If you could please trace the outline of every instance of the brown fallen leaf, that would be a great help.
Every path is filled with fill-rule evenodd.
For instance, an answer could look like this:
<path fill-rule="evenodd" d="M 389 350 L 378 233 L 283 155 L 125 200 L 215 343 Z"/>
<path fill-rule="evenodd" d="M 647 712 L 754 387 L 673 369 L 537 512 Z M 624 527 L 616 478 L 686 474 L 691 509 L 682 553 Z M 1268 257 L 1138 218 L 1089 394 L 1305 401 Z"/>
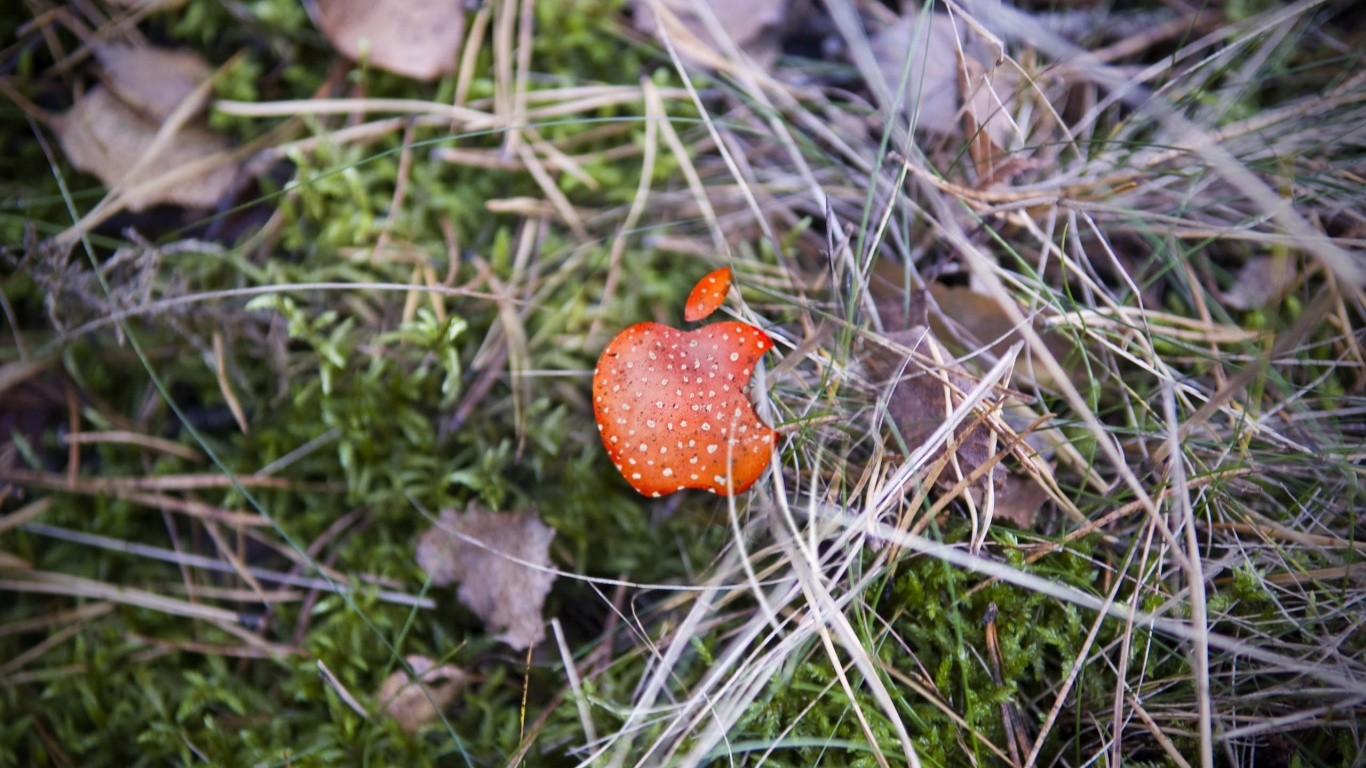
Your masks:
<path fill-rule="evenodd" d="M 316 23 L 332 45 L 341 53 L 353 61 L 366 60 L 372 65 L 398 74 L 422 80 L 429 80 L 454 71 L 463 42 L 465 19 L 464 1 L 460 0 L 318 0 Z"/>
<path fill-rule="evenodd" d="M 884 386 L 895 381 L 887 403 L 887 413 L 909 451 L 916 449 L 945 421 L 950 410 L 961 402 L 961 395 L 952 393 L 940 377 L 941 372 L 961 393 L 972 389 L 975 383 L 963 368 L 955 363 L 953 355 L 938 342 L 929 327 L 918 325 L 905 330 L 885 333 L 886 340 L 912 350 L 910 356 L 891 346 L 873 346 L 865 361 L 871 380 Z M 956 455 L 961 471 L 965 477 L 991 461 L 995 453 L 991 432 L 987 427 L 975 425 L 975 418 L 969 417 L 958 424 L 948 442 L 958 444 Z M 988 477 L 999 490 L 1005 481 L 1007 471 L 998 463 L 972 486 L 983 490 Z M 951 471 L 945 471 L 934 479 L 941 488 L 951 488 L 959 478 Z M 928 458 L 931 463 L 943 454 L 942 447 Z"/>
<path fill-rule="evenodd" d="M 511 513 L 493 513 L 473 506 L 462 514 L 449 509 L 442 511 L 437 525 L 422 534 L 417 547 L 417 562 L 429 573 L 432 585 L 443 586 L 459 581 L 458 598 L 492 629 L 504 629 L 498 639 L 520 651 L 544 639 L 543 604 L 556 575 L 542 568 L 550 568 L 549 547 L 555 531 L 543 524 L 532 509 Z"/>
<path fill-rule="evenodd" d="M 968 110 L 984 136 L 999 148 L 1008 148 L 1013 127 L 1007 113 L 1013 109 L 1016 80 L 1013 72 L 1000 67 L 987 70 L 982 62 L 990 58 L 986 47 L 965 31 L 965 25 L 960 19 L 957 23 L 946 13 L 923 14 L 913 10 L 894 23 L 870 37 L 870 47 L 884 79 L 894 94 L 904 72 L 909 67 L 903 106 L 906 115 L 913 116 L 917 128 L 942 136 L 963 136 L 963 127 L 959 116 L 966 86 L 970 96 Z M 968 71 L 960 72 L 960 63 L 967 66 Z"/>
<path fill-rule="evenodd" d="M 103 71 L 105 84 L 125 103 L 149 117 L 164 120 L 200 84 L 213 75 L 213 69 L 204 60 L 194 53 L 145 45 L 138 46 L 116 42 L 105 42 L 94 46 L 94 53 Z"/>
<path fill-rule="evenodd" d="M 964 352 L 989 347 L 993 355 L 1000 356 L 1023 338 L 1005 308 L 993 297 L 978 292 L 967 286 L 951 286 L 932 282 L 927 290 L 905 290 L 901 267 L 885 259 L 875 265 L 869 287 L 884 328 L 897 331 L 915 325 L 928 325 L 937 341 Z M 1066 371 L 1075 368 L 1079 350 L 1073 339 L 1065 334 L 1040 328 L 1036 325 L 1045 346 Z M 1015 375 L 1045 386 L 1054 379 L 1046 366 L 1037 363 L 1033 350 L 1026 349 L 1016 362 Z M 1029 317 L 1027 310 L 1020 306 L 1021 313 Z M 931 298 L 937 311 L 931 311 Z"/>
<path fill-rule="evenodd" d="M 397 670 L 385 679 L 379 692 L 378 699 L 386 714 L 394 718 L 406 732 L 415 732 L 423 725 L 438 718 L 439 711 L 450 705 L 469 681 L 469 677 L 462 669 L 450 664 L 436 665 L 434 661 L 421 655 L 410 655 L 404 658 L 417 676 L 416 682 L 404 669 Z"/>
<path fill-rule="evenodd" d="M 1011 126 L 1005 111 L 1013 107 L 1015 99 L 1012 94 L 1018 78 L 1013 70 L 1000 70 L 990 73 L 977 59 L 959 53 L 958 78 L 959 92 L 966 95 L 966 106 L 962 111 L 962 127 L 976 174 L 976 188 L 985 189 L 1026 171 L 1040 167 L 1039 161 L 1006 152 L 993 136 L 1003 134 L 1008 139 Z"/>
<path fill-rule="evenodd" d="M 998 520 L 1005 520 L 1022 529 L 1034 529 L 1038 513 L 1049 500 L 1048 494 L 1038 481 L 1027 475 L 1008 473 L 1001 488 L 994 495 L 993 519 Z"/>
<path fill-rule="evenodd" d="M 995 298 L 975 291 L 965 286 L 947 286 L 932 283 L 929 290 L 940 312 L 931 314 L 929 323 L 937 338 L 951 341 L 960 339 L 971 348 L 975 345 L 990 345 L 992 353 L 998 356 L 1004 354 L 1010 346 L 1023 340 L 1014 322 Z M 1045 346 L 1066 371 L 1074 368 L 1077 346 L 1071 338 L 1055 331 L 1040 330 L 1040 334 Z M 1033 352 L 1026 352 L 1016 362 L 1016 373 L 1043 385 L 1051 383 L 1053 378 L 1045 366 L 1035 364 Z"/>
<path fill-rule="evenodd" d="M 160 124 L 143 116 L 104 87 L 96 85 L 65 114 L 55 119 L 54 128 L 65 155 L 77 169 L 93 174 L 109 187 L 122 183 L 133 185 L 150 181 L 168 172 L 227 151 L 229 147 L 224 139 L 198 125 L 187 125 L 180 130 L 158 156 L 133 178 L 125 178 L 153 142 Z M 147 188 L 126 198 L 126 207 L 135 212 L 162 203 L 198 208 L 214 207 L 232 187 L 236 172 L 233 163 L 223 162 L 183 180 Z"/>
<path fill-rule="evenodd" d="M 742 3 L 725 0 L 706 0 L 707 5 L 734 44 L 761 65 L 772 64 L 780 50 L 781 32 L 791 13 L 791 6 L 799 4 L 805 0 L 748 0 Z M 677 17 L 694 40 L 690 41 L 674 40 L 685 52 L 698 46 L 723 56 L 723 49 L 710 32 L 706 23 L 699 15 L 692 0 L 656 0 L 660 5 Z M 658 19 L 651 0 L 637 0 L 632 3 L 635 27 L 641 31 L 659 37 Z"/>
<path fill-rule="evenodd" d="M 1239 271 L 1232 286 L 1224 294 L 1224 303 L 1231 308 L 1242 310 L 1259 309 L 1282 297 L 1294 282 L 1296 275 L 1295 259 L 1285 256 L 1262 255 L 1251 258 Z"/>

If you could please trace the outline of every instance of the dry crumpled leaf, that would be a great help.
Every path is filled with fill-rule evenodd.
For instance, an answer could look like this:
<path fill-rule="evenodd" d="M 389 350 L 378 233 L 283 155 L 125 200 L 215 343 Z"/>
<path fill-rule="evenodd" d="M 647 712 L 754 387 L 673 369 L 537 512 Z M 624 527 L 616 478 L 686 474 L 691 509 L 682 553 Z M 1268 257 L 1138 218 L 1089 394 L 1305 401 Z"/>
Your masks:
<path fill-rule="evenodd" d="M 138 46 L 116 42 L 105 42 L 94 46 L 94 54 L 103 69 L 105 84 L 121 99 L 130 106 L 151 118 L 164 119 L 198 86 L 213 74 L 213 69 L 201 58 L 192 52 L 173 50 L 146 45 Z"/>
<path fill-rule="evenodd" d="M 354 61 L 366 60 L 374 66 L 402 75 L 427 81 L 454 71 L 464 35 L 465 13 L 463 0 L 318 0 L 316 24 L 337 50 Z"/>
<path fill-rule="evenodd" d="M 396 720 L 403 729 L 411 733 L 416 731 L 423 725 L 436 719 L 440 710 L 450 705 L 469 681 L 469 677 L 462 669 L 450 664 L 436 665 L 434 661 L 421 655 L 410 655 L 404 658 L 417 676 L 417 681 L 413 680 L 405 670 L 397 670 L 386 678 L 381 687 L 378 698 L 385 712 Z"/>
<path fill-rule="evenodd" d="M 1263 255 L 1252 258 L 1240 270 L 1232 287 L 1224 293 L 1224 303 L 1234 309 L 1247 310 L 1265 307 L 1269 303 L 1285 294 L 1296 277 L 1296 267 L 1293 259 L 1286 256 Z"/>
<path fill-rule="evenodd" d="M 996 299 L 966 286 L 952 286 L 932 282 L 927 291 L 912 291 L 907 295 L 900 266 L 881 260 L 875 267 L 869 286 L 884 327 L 890 329 L 902 329 L 912 325 L 929 325 L 935 338 L 954 348 L 975 350 L 988 345 L 993 355 L 1001 356 L 1014 344 L 1023 340 L 1014 321 Z M 1036 326 L 1046 347 L 1065 370 L 1074 369 L 1078 348 L 1070 336 Z M 1026 349 L 1016 361 L 1015 375 L 1042 385 L 1047 385 L 1054 380 L 1047 367 L 1037 363 L 1033 350 Z M 930 298 L 938 311 L 930 313 Z M 1029 314 L 1021 307 L 1022 314 Z"/>
<path fill-rule="evenodd" d="M 909 357 L 899 350 L 884 346 L 874 346 L 865 361 L 872 381 L 886 383 L 896 379 L 887 404 L 887 412 L 909 450 L 915 450 L 944 422 L 951 409 L 961 403 L 961 395 L 951 392 L 937 373 L 942 372 L 958 391 L 966 392 L 976 385 L 963 368 L 955 363 L 953 355 L 938 342 L 929 327 L 917 325 L 905 330 L 886 333 L 884 338 L 913 351 Z M 984 426 L 974 426 L 975 418 L 969 417 L 957 425 L 948 443 L 957 442 L 958 465 L 965 477 L 991 461 L 994 455 L 990 430 Z M 1007 471 L 998 463 L 972 486 L 983 490 L 988 478 L 1000 489 L 1005 481 Z M 959 480 L 955 472 L 946 469 L 934 480 L 940 487 L 950 488 Z M 943 454 L 941 447 L 928 459 L 931 464 Z M 1002 447 L 998 439 L 995 450 Z"/>
<path fill-rule="evenodd" d="M 511 513 L 492 513 L 476 507 L 461 513 L 443 509 L 437 525 L 423 534 L 417 546 L 417 562 L 428 572 L 434 585 L 442 586 L 459 581 L 458 598 L 490 627 L 506 629 L 498 638 L 519 651 L 539 642 L 544 638 L 544 624 L 541 614 L 545 598 L 555 578 L 555 574 L 522 563 L 550 568 L 549 547 L 555 531 L 543 524 L 532 509 Z M 482 547 L 468 541 L 457 534 L 482 542 Z"/>
<path fill-rule="evenodd" d="M 762 66 L 771 64 L 780 52 L 781 30 L 791 15 L 791 5 L 804 4 L 804 0 L 706 0 L 708 6 L 735 45 Z M 657 2 L 677 17 L 694 40 L 679 40 L 675 32 L 670 29 L 670 34 L 683 53 L 704 54 L 693 58 L 707 59 L 707 52 L 720 56 L 723 49 L 711 34 L 704 20 L 697 14 L 693 0 L 657 0 Z M 651 0 L 637 0 L 632 4 L 636 29 L 659 37 L 658 19 Z"/>
<path fill-rule="evenodd" d="M 1014 344 L 1023 340 L 1014 322 L 995 298 L 975 291 L 965 286 L 948 286 L 933 283 L 929 290 L 940 312 L 931 315 L 929 323 L 937 338 L 950 339 L 960 338 L 969 343 L 990 344 L 993 355 L 1002 355 Z M 1066 371 L 1073 368 L 1077 347 L 1070 337 L 1054 331 L 1039 330 L 1045 346 Z M 1045 386 L 1054 380 L 1048 368 L 1035 362 L 1036 356 L 1027 350 L 1017 361 L 1016 373 Z"/>
<path fill-rule="evenodd" d="M 1030 529 L 1034 527 L 1038 513 L 1049 500 L 1048 493 L 1035 478 L 1010 472 L 1006 477 L 1004 483 L 994 496 L 993 519 L 1005 520 L 1022 529 Z"/>
<path fill-rule="evenodd" d="M 909 56 L 909 73 L 902 107 L 908 115 L 914 115 L 916 127 L 939 135 L 964 136 L 963 122 L 959 116 L 965 85 L 971 96 L 968 106 L 974 124 L 999 148 L 1008 148 L 1013 127 L 1007 113 L 1014 110 L 1016 78 L 1013 72 L 1002 67 L 987 69 L 982 62 L 992 60 L 987 47 L 966 31 L 961 19 L 956 23 L 947 13 L 932 13 L 927 16 L 912 10 L 895 23 L 881 30 L 870 38 L 870 47 L 884 79 L 894 92 L 900 82 Z M 960 72 L 960 62 L 967 72 Z"/>
<path fill-rule="evenodd" d="M 182 127 L 164 149 L 132 179 L 125 178 L 152 143 L 160 126 L 127 105 L 106 88 L 97 86 L 84 95 L 67 113 L 56 120 L 54 128 L 64 152 L 76 168 L 93 174 L 109 187 L 123 182 L 134 184 L 149 181 L 168 172 L 228 150 L 228 142 L 206 129 L 192 124 Z M 162 203 L 198 208 L 212 207 L 228 192 L 234 181 L 235 169 L 231 163 L 224 162 L 207 167 L 192 176 L 173 183 L 143 190 L 126 198 L 126 207 L 135 212 Z"/>

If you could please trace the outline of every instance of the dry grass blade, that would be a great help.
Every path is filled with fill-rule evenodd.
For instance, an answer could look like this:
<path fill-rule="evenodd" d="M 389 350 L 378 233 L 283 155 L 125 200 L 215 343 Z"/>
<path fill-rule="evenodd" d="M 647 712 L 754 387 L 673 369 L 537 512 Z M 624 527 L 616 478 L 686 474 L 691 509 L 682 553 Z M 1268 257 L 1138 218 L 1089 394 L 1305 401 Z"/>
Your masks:
<path fill-rule="evenodd" d="M 64 442 L 74 445 L 82 445 L 106 443 L 127 444 L 178 457 L 188 461 L 203 462 L 204 456 L 199 451 L 171 440 L 124 430 L 112 430 L 101 432 L 83 432 L 64 436 Z"/>
<path fill-rule="evenodd" d="M 23 530 L 31 533 L 146 558 L 172 563 L 186 567 L 227 574 L 237 573 L 239 567 L 224 561 L 200 555 L 174 551 L 44 524 L 31 523 L 23 526 Z M 350 578 L 331 572 L 326 572 L 327 579 L 317 578 L 247 566 L 245 572 L 254 580 L 340 594 L 354 585 Z M 412 596 L 399 592 L 380 590 L 375 596 L 384 602 L 430 609 L 435 608 L 435 602 L 429 598 Z M 363 580 L 374 582 L 372 577 Z"/>
<path fill-rule="evenodd" d="M 172 615 L 198 619 L 221 625 L 236 625 L 241 615 L 237 612 L 178 600 L 144 590 L 112 585 L 91 579 L 59 573 L 40 571 L 29 571 L 22 574 L 0 578 L 0 590 L 69 596 L 113 602 L 144 608 Z"/>

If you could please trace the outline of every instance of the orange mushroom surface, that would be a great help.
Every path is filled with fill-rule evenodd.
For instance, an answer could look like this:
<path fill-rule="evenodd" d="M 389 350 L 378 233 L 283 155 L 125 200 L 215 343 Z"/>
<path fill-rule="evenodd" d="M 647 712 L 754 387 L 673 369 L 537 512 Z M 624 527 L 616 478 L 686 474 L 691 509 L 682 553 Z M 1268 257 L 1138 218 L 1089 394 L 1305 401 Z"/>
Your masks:
<path fill-rule="evenodd" d="M 716 270 L 703 277 L 692 290 L 687 300 L 684 317 L 689 322 L 700 320 L 708 316 L 721 306 L 725 299 L 732 281 L 732 273 L 729 266 Z"/>
<path fill-rule="evenodd" d="M 656 497 L 688 488 L 703 489 L 727 496 L 744 492 L 759 479 L 771 459 L 776 433 L 759 420 L 743 391 L 759 359 L 775 345 L 764 331 L 741 322 L 719 322 L 691 331 L 683 331 L 649 321 L 626 328 L 605 347 L 593 374 L 594 409 L 600 435 L 615 466 L 639 493 Z"/>

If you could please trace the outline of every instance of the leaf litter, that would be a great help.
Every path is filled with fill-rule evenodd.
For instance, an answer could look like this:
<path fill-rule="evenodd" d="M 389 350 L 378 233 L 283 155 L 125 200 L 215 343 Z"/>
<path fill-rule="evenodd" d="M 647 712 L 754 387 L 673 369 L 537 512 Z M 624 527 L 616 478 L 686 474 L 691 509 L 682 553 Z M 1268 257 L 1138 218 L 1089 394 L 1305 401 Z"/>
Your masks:
<path fill-rule="evenodd" d="M 417 677 L 416 681 L 406 670 L 399 669 L 388 676 L 381 685 L 378 698 L 384 712 L 394 719 L 406 732 L 415 732 L 423 725 L 438 718 L 439 712 L 451 704 L 468 683 L 471 677 L 457 666 L 450 664 L 437 665 L 432 659 L 419 655 L 409 655 L 404 658 Z"/>
<path fill-rule="evenodd" d="M 894 92 L 906 71 L 906 89 L 902 104 L 903 111 L 914 117 L 916 127 L 931 133 L 946 136 L 961 135 L 960 107 L 968 94 L 966 111 L 971 114 L 986 136 L 999 147 L 1007 147 L 1013 127 L 1009 116 L 1014 100 L 1001 97 L 1015 92 L 1015 79 L 1009 71 L 999 67 L 987 68 L 984 62 L 992 60 L 988 46 L 963 31 L 947 13 L 921 14 L 912 10 L 900 19 L 876 33 L 870 40 L 871 51 L 887 84 Z"/>
<path fill-rule="evenodd" d="M 556 532 L 542 522 L 534 510 L 497 514 L 472 505 L 463 514 L 449 508 L 442 511 L 437 524 L 422 534 L 417 545 L 416 555 L 419 565 L 428 572 L 432 585 L 443 587 L 459 581 L 458 598 L 491 629 L 503 630 L 496 638 L 519 650 L 524 650 L 544 639 L 543 604 L 557 575 L 550 570 L 549 546 Z"/>
<path fill-rule="evenodd" d="M 314 21 L 335 49 L 353 61 L 363 61 L 387 71 L 421 80 L 431 80 L 454 71 L 463 41 L 465 21 L 465 10 L 463 0 L 319 0 Z"/>
<path fill-rule="evenodd" d="M 885 340 L 895 346 L 875 347 L 865 361 L 874 381 L 893 384 L 885 410 L 908 450 L 913 450 L 925 442 L 944 421 L 949 412 L 962 401 L 961 394 L 975 385 L 965 368 L 954 361 L 954 357 L 935 337 L 930 328 L 924 325 L 914 325 L 909 328 L 884 334 Z M 969 417 L 955 428 L 949 440 L 957 444 L 957 458 L 964 477 L 987 464 L 995 453 L 990 430 Z M 974 485 L 983 490 L 988 479 L 999 488 L 1004 484 L 1005 469 L 998 464 Z M 958 479 L 950 474 L 942 472 L 934 481 L 943 488 L 952 487 Z M 943 455 L 942 447 L 929 457 L 931 462 Z M 909 349 L 911 354 L 902 353 L 897 347 Z"/>
<path fill-rule="evenodd" d="M 653 2 L 638 0 L 632 4 L 636 29 L 663 39 L 660 17 L 654 9 L 655 4 L 664 9 L 682 25 L 681 31 L 672 25 L 668 31 L 670 39 L 686 51 L 703 55 L 695 57 L 711 61 L 713 56 L 705 54 L 724 54 L 724 47 L 710 31 L 711 27 L 698 8 L 703 5 L 735 45 L 752 59 L 766 67 L 774 63 L 780 51 L 783 27 L 794 14 L 808 4 L 805 0 L 751 0 L 747 2 L 728 2 L 724 0 L 709 0 L 698 5 L 691 0 L 660 0 Z M 691 39 L 677 39 L 680 31 L 685 32 Z"/>
<path fill-rule="evenodd" d="M 173 135 L 153 163 L 145 163 L 140 171 L 130 177 L 130 173 L 152 145 L 160 127 L 159 121 L 147 117 L 126 103 L 105 86 L 96 86 L 79 99 L 68 112 L 54 120 L 54 128 L 63 150 L 73 166 L 95 176 L 109 188 L 122 184 L 130 189 L 125 200 L 127 209 L 136 212 L 164 203 L 194 208 L 214 207 L 232 188 L 236 175 L 235 165 L 230 162 L 212 163 L 210 158 L 227 153 L 229 142 L 201 125 L 186 125 Z M 202 162 L 207 165 L 202 172 L 171 183 L 153 185 L 134 191 L 132 187 L 151 181 L 171 170 Z"/>
<path fill-rule="evenodd" d="M 885 343 L 871 346 L 864 363 L 875 385 L 890 386 L 885 411 L 907 449 L 912 451 L 924 443 L 962 401 L 962 395 L 977 383 L 971 374 L 939 339 L 947 321 L 966 319 L 983 344 L 994 344 L 993 351 L 1001 354 L 1018 336 L 995 300 L 967 289 L 934 284 L 927 290 L 910 292 L 908 310 L 885 298 L 878 303 L 892 329 L 882 336 Z M 984 474 L 969 485 L 968 491 L 979 501 L 991 485 L 995 487 L 993 516 L 1029 529 L 1049 497 L 1046 491 L 1034 478 L 1009 471 L 996 456 L 1006 448 L 1006 441 L 972 415 L 957 425 L 945 444 L 926 459 L 927 467 L 942 458 L 946 447 L 956 444 L 955 455 L 959 472 L 941 471 L 932 482 L 944 491 L 953 488 L 961 478 L 982 470 Z M 931 319 L 931 300 L 941 311 L 942 319 Z M 980 313 L 989 316 L 984 322 L 973 322 Z"/>
<path fill-rule="evenodd" d="M 93 47 L 94 54 L 101 67 L 105 85 L 130 107 L 151 118 L 163 120 L 170 116 L 173 110 L 201 84 L 212 76 L 213 68 L 199 56 L 188 51 L 174 50 L 148 45 L 135 45 L 117 42 L 103 42 Z"/>

